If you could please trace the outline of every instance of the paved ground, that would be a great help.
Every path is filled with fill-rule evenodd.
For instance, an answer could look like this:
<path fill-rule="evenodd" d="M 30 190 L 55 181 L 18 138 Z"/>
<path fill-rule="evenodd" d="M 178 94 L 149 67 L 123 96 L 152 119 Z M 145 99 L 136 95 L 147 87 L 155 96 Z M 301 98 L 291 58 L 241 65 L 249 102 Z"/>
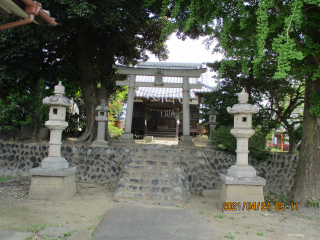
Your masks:
<path fill-rule="evenodd" d="M 203 239 L 210 240 L 215 240 L 215 235 L 213 229 L 209 227 L 207 220 L 197 211 L 171 207 L 166 207 L 126 204 L 120 204 L 108 210 L 104 215 L 102 220 L 93 235 L 95 240 L 112 240 L 116 239 L 127 240 L 135 239 L 144 240 L 153 240 L 157 239 L 166 240 L 177 240 L 175 239 L 192 240 L 196 239 L 199 240 Z"/>

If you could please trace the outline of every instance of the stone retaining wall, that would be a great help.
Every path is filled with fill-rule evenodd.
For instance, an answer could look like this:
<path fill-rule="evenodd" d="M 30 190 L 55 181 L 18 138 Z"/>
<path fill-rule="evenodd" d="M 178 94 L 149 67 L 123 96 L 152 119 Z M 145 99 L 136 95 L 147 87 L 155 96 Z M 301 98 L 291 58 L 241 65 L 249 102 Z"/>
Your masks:
<path fill-rule="evenodd" d="M 105 183 L 118 181 L 122 173 L 124 163 L 129 153 L 133 151 L 137 151 L 137 148 L 148 148 L 146 147 L 118 147 L 112 146 L 104 148 L 76 145 L 63 145 L 60 153 L 69 161 L 69 165 L 77 167 L 78 171 L 75 178 L 80 181 L 96 182 Z M 219 173 L 225 173 L 230 166 L 235 163 L 235 155 L 224 152 L 219 152 L 211 150 L 202 150 L 174 149 L 167 147 L 162 148 L 155 148 L 165 157 L 169 154 L 182 162 L 182 169 L 190 181 L 192 189 L 197 192 L 209 189 L 217 189 L 221 188 L 221 181 L 219 178 Z M 48 144 L 34 144 L 0 143 L 0 174 L 7 175 L 29 175 L 29 169 L 34 168 L 39 166 L 42 159 L 48 155 Z M 257 175 L 267 179 L 267 184 L 264 188 L 265 194 L 273 193 L 279 195 L 287 195 L 293 184 L 296 166 L 297 157 L 286 155 L 273 155 L 267 162 L 259 162 L 253 159 L 249 159 L 250 163 L 257 171 Z"/>

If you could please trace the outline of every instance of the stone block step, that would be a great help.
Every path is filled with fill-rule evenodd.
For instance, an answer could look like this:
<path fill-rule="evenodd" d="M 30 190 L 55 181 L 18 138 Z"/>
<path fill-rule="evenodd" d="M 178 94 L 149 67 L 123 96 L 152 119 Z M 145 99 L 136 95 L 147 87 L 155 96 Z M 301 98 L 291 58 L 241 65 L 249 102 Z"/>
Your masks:
<path fill-rule="evenodd" d="M 114 196 L 114 201 L 166 205 L 178 205 L 180 206 L 190 198 L 191 192 L 190 183 L 185 179 L 186 177 L 181 166 L 181 160 L 179 156 L 177 156 L 177 150 L 168 150 L 152 148 L 145 148 L 134 151 L 127 155 L 121 177 L 116 186 Z"/>
<path fill-rule="evenodd" d="M 180 173 L 178 171 L 174 172 L 168 172 L 146 171 L 137 171 L 131 170 L 133 171 L 126 171 L 126 169 L 123 173 L 122 178 L 120 179 L 125 179 L 125 180 L 129 179 L 133 179 L 150 178 L 156 178 L 163 179 L 161 178 L 169 179 L 178 178 L 180 177 Z"/>
<path fill-rule="evenodd" d="M 125 192 L 117 192 L 114 197 L 115 202 L 116 201 L 123 202 L 128 202 L 135 201 L 143 203 L 148 203 L 160 205 L 180 205 L 185 197 L 183 194 L 175 193 L 177 194 L 172 194 L 158 193 L 154 192 L 150 193 L 129 192 L 127 192 L 123 191 Z"/>

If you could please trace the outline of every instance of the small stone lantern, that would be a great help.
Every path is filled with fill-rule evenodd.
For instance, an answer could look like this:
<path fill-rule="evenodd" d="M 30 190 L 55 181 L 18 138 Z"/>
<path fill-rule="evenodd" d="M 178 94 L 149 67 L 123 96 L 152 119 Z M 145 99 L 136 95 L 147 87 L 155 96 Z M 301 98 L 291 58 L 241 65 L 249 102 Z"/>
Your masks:
<path fill-rule="evenodd" d="M 211 146 L 212 133 L 211 130 L 214 130 L 215 129 L 217 124 L 218 124 L 216 120 L 217 116 L 218 114 L 219 116 L 219 113 L 213 109 L 208 112 L 207 111 L 207 115 L 209 115 L 209 119 L 208 123 L 210 127 L 210 130 L 209 138 L 206 145 L 209 146 Z"/>
<path fill-rule="evenodd" d="M 31 186 L 30 187 L 29 196 L 31 199 L 54 200 L 67 200 L 74 196 L 76 192 L 75 175 L 77 168 L 75 167 L 70 167 L 66 159 L 61 157 L 62 131 L 69 125 L 65 120 L 66 112 L 66 108 L 72 106 L 70 100 L 64 96 L 65 87 L 59 81 L 59 84 L 55 86 L 54 91 L 55 95 L 43 99 L 43 104 L 50 107 L 49 116 L 49 120 L 45 122 L 46 127 L 50 129 L 49 156 L 42 160 L 41 167 L 31 169 L 29 172 L 32 176 Z"/>
<path fill-rule="evenodd" d="M 224 202 L 240 202 L 241 206 L 247 202 L 253 203 L 254 202 L 259 203 L 264 202 L 263 187 L 266 183 L 266 180 L 260 177 L 256 176 L 256 170 L 248 164 L 248 143 L 249 139 L 255 132 L 252 128 L 252 115 L 259 112 L 259 108 L 247 103 L 249 95 L 243 89 L 241 93 L 238 94 L 239 103 L 227 108 L 227 112 L 234 115 L 234 129 L 231 130 L 231 134 L 235 136 L 237 140 L 237 159 L 236 164 L 231 166 L 227 171 L 227 174 L 220 174 L 220 178 L 222 181 L 222 188 L 219 203 L 221 208 Z"/>
<path fill-rule="evenodd" d="M 97 106 L 96 110 L 98 113 L 98 114 L 95 118 L 98 123 L 98 127 L 97 138 L 92 144 L 92 146 L 108 146 L 108 142 L 106 141 L 105 140 L 105 136 L 106 122 L 108 122 L 108 115 L 109 109 L 107 105 L 107 102 L 104 98 L 101 103 L 101 105 Z"/>

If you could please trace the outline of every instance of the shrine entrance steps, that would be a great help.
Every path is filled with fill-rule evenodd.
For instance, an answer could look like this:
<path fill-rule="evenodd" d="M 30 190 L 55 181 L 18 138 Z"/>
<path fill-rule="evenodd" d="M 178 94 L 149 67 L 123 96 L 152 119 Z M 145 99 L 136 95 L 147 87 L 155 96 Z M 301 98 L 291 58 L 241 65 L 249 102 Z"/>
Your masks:
<path fill-rule="evenodd" d="M 181 206 L 188 201 L 192 194 L 192 191 L 189 182 L 186 177 L 179 157 L 176 150 L 168 149 L 167 150 L 152 148 L 148 149 L 135 149 L 136 151 L 130 153 L 127 157 L 122 175 L 116 186 L 114 194 L 114 201 L 120 202 L 150 204 L 169 206 Z"/>
<path fill-rule="evenodd" d="M 175 138 L 176 134 L 176 129 L 174 128 L 170 128 L 166 130 L 149 129 L 147 131 L 147 136 L 159 137 L 166 138 Z"/>

